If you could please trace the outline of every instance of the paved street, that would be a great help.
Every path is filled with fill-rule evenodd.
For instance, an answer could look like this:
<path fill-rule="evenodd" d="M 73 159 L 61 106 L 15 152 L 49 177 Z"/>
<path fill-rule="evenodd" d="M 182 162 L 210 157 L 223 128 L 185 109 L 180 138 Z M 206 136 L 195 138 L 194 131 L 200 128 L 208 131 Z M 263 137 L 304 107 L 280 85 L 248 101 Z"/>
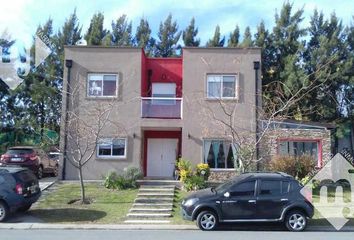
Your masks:
<path fill-rule="evenodd" d="M 268 232 L 258 231 L 226 231 L 204 232 L 197 230 L 187 230 L 182 231 L 172 230 L 0 230 L 0 238 L 6 240 L 10 240 L 14 239 L 19 240 L 28 240 L 39 239 L 43 240 L 47 239 L 54 240 L 72 239 L 79 240 L 104 239 L 107 240 L 131 239 L 138 240 L 180 240 L 181 238 L 193 240 L 225 240 L 229 239 L 236 240 L 240 239 L 241 240 L 247 239 L 248 240 L 265 240 L 272 239 L 270 240 L 297 239 L 295 240 L 304 239 L 318 240 L 333 239 L 338 240 L 353 239 L 353 232 L 306 232 L 298 233 L 284 232 L 280 231 L 276 232 L 266 231 Z"/>

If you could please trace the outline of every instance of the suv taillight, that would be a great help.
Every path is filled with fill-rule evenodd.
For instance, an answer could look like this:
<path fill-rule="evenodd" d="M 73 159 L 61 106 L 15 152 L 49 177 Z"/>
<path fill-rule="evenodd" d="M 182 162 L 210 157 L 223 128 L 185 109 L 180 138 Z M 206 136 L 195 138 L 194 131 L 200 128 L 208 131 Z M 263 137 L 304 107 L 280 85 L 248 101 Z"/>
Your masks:
<path fill-rule="evenodd" d="M 20 184 L 16 184 L 15 190 L 17 194 L 22 195 L 23 193 L 23 186 Z"/>
<path fill-rule="evenodd" d="M 2 156 L 1 154 L 0 161 L 1 162 L 6 162 L 6 159 L 10 157 L 9 156 L 5 154 L 3 154 Z"/>

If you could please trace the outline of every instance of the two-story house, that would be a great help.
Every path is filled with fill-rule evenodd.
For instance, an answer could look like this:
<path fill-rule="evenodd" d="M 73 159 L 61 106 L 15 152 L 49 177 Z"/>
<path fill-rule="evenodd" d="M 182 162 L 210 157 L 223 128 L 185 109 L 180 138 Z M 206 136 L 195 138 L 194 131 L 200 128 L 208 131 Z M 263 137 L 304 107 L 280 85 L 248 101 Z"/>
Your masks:
<path fill-rule="evenodd" d="M 256 141 L 257 121 L 257 111 L 261 106 L 261 75 L 260 70 L 261 48 L 183 48 L 181 58 L 150 58 L 139 48 L 106 47 L 92 46 L 67 46 L 65 50 L 66 67 L 64 72 L 62 124 L 61 129 L 61 150 L 65 155 L 61 165 L 66 179 L 77 179 L 77 171 L 68 160 L 67 152 L 75 152 L 79 142 L 75 142 L 69 132 L 70 115 L 80 119 L 81 125 L 90 126 L 101 120 L 94 116 L 94 110 L 99 106 L 112 105 L 106 124 L 101 131 L 91 159 L 84 167 L 84 178 L 89 179 L 99 179 L 110 171 L 120 171 L 129 166 L 140 167 L 146 177 L 157 178 L 172 178 L 174 174 L 176 159 L 181 156 L 195 164 L 203 162 L 208 163 L 214 175 L 223 175 L 234 172 L 234 160 L 237 156 L 237 151 L 230 142 L 228 123 L 229 119 L 228 111 L 232 110 L 233 129 L 238 129 L 238 134 L 246 135 L 248 139 Z M 273 148 L 277 148 L 277 142 L 273 142 Z M 88 154 L 80 150 L 76 154 Z M 324 132 L 322 137 L 327 137 L 328 132 Z M 302 141 L 299 136 L 296 141 Z M 67 113 L 74 110 L 74 114 Z M 307 134 L 302 138 L 308 138 Z M 322 156 L 322 152 L 316 154 Z"/>

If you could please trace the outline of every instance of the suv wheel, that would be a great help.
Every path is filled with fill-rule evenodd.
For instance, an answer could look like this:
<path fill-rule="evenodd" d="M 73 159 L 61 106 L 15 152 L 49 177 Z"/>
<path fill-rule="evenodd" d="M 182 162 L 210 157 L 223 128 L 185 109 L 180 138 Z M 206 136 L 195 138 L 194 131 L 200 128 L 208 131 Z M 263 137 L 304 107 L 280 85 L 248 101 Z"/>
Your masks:
<path fill-rule="evenodd" d="M 216 229 L 216 228 L 218 224 L 218 218 L 216 214 L 214 212 L 210 211 L 203 211 L 198 215 L 197 220 L 197 225 L 201 230 L 206 231 L 212 230 Z"/>
<path fill-rule="evenodd" d="M 285 224 L 286 228 L 290 231 L 301 231 L 305 229 L 307 225 L 307 219 L 305 214 L 301 211 L 296 210 L 294 211 L 290 211 L 286 216 L 285 220 Z"/>
<path fill-rule="evenodd" d="M 6 219 L 9 212 L 9 211 L 6 204 L 4 202 L 0 201 L 0 222 L 2 222 Z"/>
<path fill-rule="evenodd" d="M 38 179 L 42 179 L 43 177 L 43 167 L 41 166 L 39 166 L 37 174 Z"/>

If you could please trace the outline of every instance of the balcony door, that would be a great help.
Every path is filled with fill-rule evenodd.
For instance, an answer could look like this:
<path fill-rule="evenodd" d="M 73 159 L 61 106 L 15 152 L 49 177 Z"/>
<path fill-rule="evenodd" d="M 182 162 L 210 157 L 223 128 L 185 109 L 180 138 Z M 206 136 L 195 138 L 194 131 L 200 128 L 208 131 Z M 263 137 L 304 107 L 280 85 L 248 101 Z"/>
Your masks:
<path fill-rule="evenodd" d="M 152 86 L 152 94 L 153 100 L 152 104 L 155 105 L 173 105 L 175 104 L 176 90 L 176 84 L 174 83 L 153 83 Z M 171 100 L 167 99 L 169 98 L 173 98 Z"/>
<path fill-rule="evenodd" d="M 177 155 L 178 143 L 178 139 L 158 138 L 149 138 L 147 142 L 147 177 L 173 177 L 175 167 L 175 163 Z"/>

